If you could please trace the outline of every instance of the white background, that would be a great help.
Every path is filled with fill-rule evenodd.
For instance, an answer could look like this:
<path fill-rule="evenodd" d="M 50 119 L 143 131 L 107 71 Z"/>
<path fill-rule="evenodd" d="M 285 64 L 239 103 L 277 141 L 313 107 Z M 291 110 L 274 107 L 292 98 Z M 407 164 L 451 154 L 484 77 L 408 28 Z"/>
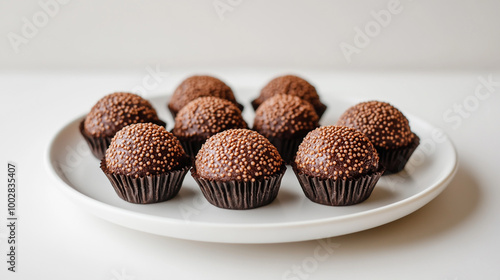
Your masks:
<path fill-rule="evenodd" d="M 343 42 L 353 45 L 357 27 L 362 30 L 374 20 L 373 14 L 386 9 L 392 0 L 331 1 L 265 0 L 186 0 L 182 1 L 128 0 L 59 0 L 64 3 L 58 5 L 45 23 L 41 3 L 54 2 L 49 0 L 29 1 L 2 0 L 0 6 L 0 70 L 33 69 L 39 70 L 76 68 L 97 69 L 118 69 L 143 68 L 147 65 L 159 65 L 174 72 L 177 68 L 210 67 L 319 67 L 338 70 L 425 69 L 448 69 L 493 68 L 500 66 L 500 16 L 500 1 L 490 0 L 466 1 L 399 0 L 398 14 L 392 14 L 390 21 L 373 34 L 368 44 L 348 63 L 339 46 Z M 17 54 L 8 37 L 11 32 L 21 36 L 26 23 L 23 18 L 32 23 L 36 29 L 26 43 L 21 44 Z M 233 3 L 224 13 L 218 13 L 213 3 Z"/>
<path fill-rule="evenodd" d="M 18 273 L 14 275 L 6 271 L 6 264 L 0 264 L 0 279 L 89 279 L 118 280 L 165 279 L 166 274 L 171 279 L 290 279 L 282 276 L 295 266 L 308 265 L 320 243 L 316 241 L 283 244 L 253 245 L 217 244 L 187 241 L 157 236 L 121 227 L 104 221 L 78 208 L 56 188 L 57 181 L 50 176 L 46 166 L 46 152 L 52 138 L 68 122 L 86 113 L 103 92 L 116 87 L 129 88 L 143 77 L 139 74 L 55 74 L 7 74 L 0 76 L 0 82 L 7 93 L 1 104 L 2 136 L 0 150 L 4 166 L 9 159 L 17 163 L 19 183 Z M 498 186 L 498 160 L 500 153 L 495 143 L 500 136 L 498 125 L 500 101 L 500 85 L 493 87 L 492 93 L 457 123 L 444 120 L 443 113 L 471 98 L 479 84 L 478 77 L 491 77 L 499 84 L 500 73 L 418 73 L 396 74 L 316 72 L 308 71 L 308 75 L 322 93 L 337 98 L 380 99 L 390 101 L 403 111 L 417 116 L 443 129 L 455 143 L 460 159 L 458 173 L 444 192 L 420 210 L 395 222 L 369 230 L 330 239 L 338 245 L 325 261 L 321 261 L 308 275 L 308 279 L 411 279 L 459 280 L 466 279 L 498 279 L 500 258 L 500 225 L 498 221 L 500 190 Z M 270 71 L 232 73 L 219 70 L 216 74 L 233 83 L 236 92 L 252 83 L 255 89 L 276 72 Z M 6 254 L 6 227 L 0 228 L 0 254 Z M 0 194 L 0 221 L 5 221 L 6 195 Z M 172 75 L 164 84 L 177 84 L 184 75 Z M 6 170 L 1 166 L 0 182 L 6 182 Z M 123 273 L 135 278 L 116 277 Z M 172 92 L 167 85 L 161 92 Z"/>
<path fill-rule="evenodd" d="M 73 1 L 59 5 L 59 11 L 17 48 L 8 39 L 14 33 L 21 36 L 25 22 L 44 12 L 38 1 L 2 0 L 0 3 L 0 166 L 5 166 L 7 161 L 17 162 L 19 179 L 19 273 L 6 272 L 5 193 L 0 194 L 0 279 L 279 279 L 294 266 L 301 266 L 313 257 L 319 241 L 263 245 L 211 244 L 166 238 L 134 231 L 101 220 L 77 208 L 53 187 L 56 183 L 46 172 L 45 154 L 51 139 L 63 125 L 85 113 L 102 96 L 116 90 L 133 90 L 144 86 L 143 78 L 150 76 L 148 69 L 159 69 L 161 77 L 145 96 L 170 93 L 186 75 L 204 71 L 222 77 L 237 93 L 239 88 L 254 88 L 256 93 L 272 77 L 289 70 L 308 78 L 322 95 L 334 95 L 336 98 L 382 99 L 444 130 L 455 143 L 461 162 L 455 178 L 443 193 L 422 209 L 391 224 L 329 240 L 340 246 L 307 275 L 307 279 L 500 279 L 500 189 L 498 188 L 500 86 L 495 84 L 486 100 L 476 100 L 477 104 L 463 116 L 455 110 L 474 99 L 480 76 L 500 82 L 500 1 L 400 1 L 402 9 L 348 62 L 339 47 L 341 43 L 354 44 L 356 30 L 374 21 L 372 14 L 387 8 L 389 1 L 232 1 L 234 8 L 219 17 L 212 1 Z M 0 183 L 3 187 L 7 178 L 3 167 L 0 167 Z M 442 117 L 450 110 L 460 123 Z"/>

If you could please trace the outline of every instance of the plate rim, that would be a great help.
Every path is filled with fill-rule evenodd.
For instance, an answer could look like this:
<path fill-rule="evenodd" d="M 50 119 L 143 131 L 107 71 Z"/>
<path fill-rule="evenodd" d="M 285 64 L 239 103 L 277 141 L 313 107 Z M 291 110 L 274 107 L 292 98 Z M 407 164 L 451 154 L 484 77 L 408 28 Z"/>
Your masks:
<path fill-rule="evenodd" d="M 56 171 L 52 156 L 55 141 L 59 138 L 66 129 L 79 123 L 86 116 L 84 115 L 76 118 L 60 127 L 55 134 L 51 138 L 45 153 L 46 167 L 51 175 L 57 180 L 56 188 L 61 191 L 75 203 L 86 208 L 91 213 L 98 217 L 113 223 L 140 231 L 166 236 L 184 239 L 222 243 L 276 243 L 311 240 L 316 238 L 292 238 L 292 240 L 287 240 L 257 241 L 253 240 L 237 241 L 229 241 L 198 238 L 193 238 L 162 234 L 156 233 L 149 230 L 138 229 L 129 225 L 111 219 L 102 213 L 99 215 L 99 209 L 124 218 L 131 218 L 135 221 L 140 220 L 166 225 L 181 226 L 187 229 L 193 229 L 203 228 L 236 230 L 255 229 L 290 229 L 308 226 L 319 226 L 338 223 L 342 221 L 365 218 L 374 215 L 380 214 L 405 206 L 417 205 L 396 218 L 378 224 L 377 226 L 383 225 L 401 218 L 421 208 L 438 196 L 447 186 L 458 170 L 458 156 L 456 148 L 449 136 L 442 131 L 443 135 L 446 139 L 443 143 L 447 142 L 451 149 L 453 157 L 453 163 L 448 171 L 433 184 L 427 187 L 423 190 L 411 196 L 393 203 L 364 211 L 333 217 L 291 222 L 258 224 L 252 223 L 239 224 L 227 223 L 213 223 L 201 221 L 193 221 L 183 220 L 167 217 L 162 217 L 150 214 L 137 212 L 129 209 L 125 209 L 118 206 L 111 205 L 81 193 L 72 186 L 64 181 Z M 415 120 L 431 129 L 437 129 L 436 127 L 408 113 L 411 122 Z M 324 237 L 338 236 L 368 229 L 374 226 L 369 227 L 334 235 L 328 235 Z M 92 206 L 99 208 L 95 210 Z M 353 100 L 343 100 L 349 102 Z"/>

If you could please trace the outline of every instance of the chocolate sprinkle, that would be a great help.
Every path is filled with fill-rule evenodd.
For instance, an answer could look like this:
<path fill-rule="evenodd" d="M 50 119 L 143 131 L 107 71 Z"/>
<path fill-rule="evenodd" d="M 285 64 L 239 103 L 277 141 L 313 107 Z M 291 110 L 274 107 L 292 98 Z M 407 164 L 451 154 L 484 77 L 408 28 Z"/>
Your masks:
<path fill-rule="evenodd" d="M 312 104 L 316 111 L 316 112 L 320 118 L 326 109 L 326 106 L 320 101 L 319 96 L 314 86 L 313 86 L 308 82 L 304 79 L 293 75 L 285 75 L 273 79 L 264 87 L 262 89 L 259 97 L 252 102 L 254 109 L 256 109 L 266 100 L 276 95 L 281 94 L 296 96 L 307 101 Z"/>
<path fill-rule="evenodd" d="M 395 149 L 406 146 L 412 143 L 414 136 L 410 128 L 408 120 L 399 110 L 388 103 L 376 101 L 369 101 L 360 103 L 351 107 L 342 114 L 337 124 L 354 128 L 364 133 L 377 148 L 390 149 Z"/>
<path fill-rule="evenodd" d="M 310 131 L 318 127 L 318 123 L 319 119 L 312 105 L 308 102 L 296 96 L 279 94 L 264 101 L 256 111 L 253 129 L 267 137 L 289 138 L 299 135 L 304 136 Z"/>
<path fill-rule="evenodd" d="M 177 138 L 163 127 L 150 123 L 141 123 L 127 126 L 118 132 L 114 137 L 109 148 L 107 149 L 105 157 L 106 167 L 111 173 L 141 177 L 160 174 L 170 171 L 178 167 L 182 163 L 182 159 L 186 157 L 185 153 Z"/>
<path fill-rule="evenodd" d="M 191 76 L 183 81 L 175 90 L 167 106 L 174 116 L 185 106 L 190 102 L 200 97 L 204 97 L 208 96 L 217 97 L 228 100 L 236 104 L 238 104 L 230 87 L 220 80 L 214 77 L 208 76 Z M 240 109 L 242 109 L 241 105 Z"/>
<path fill-rule="evenodd" d="M 246 128 L 248 127 L 241 114 L 241 110 L 233 103 L 227 100 L 214 97 L 203 97 L 192 101 L 189 103 L 179 111 L 175 119 L 175 125 L 173 131 L 172 131 L 174 135 L 182 137 L 194 137 L 198 139 L 207 139 L 211 136 L 217 133 L 228 129 L 237 128 Z"/>
<path fill-rule="evenodd" d="M 195 165 L 197 174 L 201 177 L 205 179 L 221 181 L 254 181 L 263 179 L 267 179 L 283 169 L 284 163 L 276 148 L 265 137 L 254 131 L 246 129 L 230 129 L 212 136 L 202 147 L 196 157 Z"/>
<path fill-rule="evenodd" d="M 86 134 L 93 137 L 111 137 L 122 128 L 130 124 L 145 122 L 161 123 L 154 108 L 148 101 L 137 95 L 131 93 L 117 92 L 108 95 L 99 100 L 93 107 L 85 119 L 84 124 L 84 129 Z"/>
<path fill-rule="evenodd" d="M 295 162 L 297 169 L 307 175 L 317 177 L 321 179 L 330 179 L 337 180 L 356 179 L 366 174 L 376 171 L 378 167 L 379 158 L 377 152 L 367 137 L 355 129 L 341 126 L 324 126 L 316 129 L 312 131 L 305 137 L 298 150 L 296 155 Z"/>

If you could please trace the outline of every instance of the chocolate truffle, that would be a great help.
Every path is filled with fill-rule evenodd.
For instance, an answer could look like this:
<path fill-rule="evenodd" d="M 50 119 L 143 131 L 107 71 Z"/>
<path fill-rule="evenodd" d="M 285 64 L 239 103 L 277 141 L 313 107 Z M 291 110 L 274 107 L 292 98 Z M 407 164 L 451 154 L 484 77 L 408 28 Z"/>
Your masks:
<path fill-rule="evenodd" d="M 190 161 L 178 140 L 163 127 L 150 123 L 140 123 L 127 126 L 116 133 L 101 163 L 101 168 L 111 182 L 117 193 L 124 200 L 135 203 L 153 203 L 168 200 L 178 193 L 185 175 L 190 167 Z"/>
<path fill-rule="evenodd" d="M 236 180 L 241 181 L 254 181 L 262 179 L 266 179 L 280 171 L 283 165 L 283 161 L 276 148 L 264 137 L 257 132 L 245 129 L 232 129 L 217 134 L 208 139 L 199 152 L 196 158 L 195 164 L 197 173 L 200 177 L 211 180 L 226 181 Z"/>
<path fill-rule="evenodd" d="M 323 179 L 343 180 L 352 179 L 356 179 L 364 175 L 376 171 L 378 167 L 379 158 L 377 152 L 367 137 L 355 129 L 339 126 L 325 126 L 312 131 L 305 137 L 298 150 L 295 160 L 296 165 L 299 170 L 305 174 Z"/>
<path fill-rule="evenodd" d="M 376 183 L 384 171 L 379 168 L 379 158 L 376 150 L 366 136 L 355 129 L 341 126 L 326 126 L 315 129 L 308 134 L 300 145 L 292 165 L 303 191 L 310 200 L 322 204 L 334 206 L 349 205 L 359 203 L 367 199 L 370 195 Z"/>
<path fill-rule="evenodd" d="M 98 159 L 102 158 L 113 137 L 117 131 L 130 124 L 146 122 L 149 122 L 164 126 L 167 125 L 158 118 L 156 111 L 148 101 L 137 95 L 131 93 L 117 92 L 108 95 L 100 99 L 92 108 L 80 125 L 80 132 L 88 144 L 92 152 Z"/>
<path fill-rule="evenodd" d="M 265 137 L 254 131 L 246 129 L 230 129 L 210 137 L 202 147 L 196 157 L 195 167 L 192 171 L 193 178 L 197 181 L 204 195 L 210 203 L 218 207 L 230 209 L 247 209 L 259 207 L 268 204 L 274 200 L 278 192 L 282 177 L 286 169 L 284 163 L 277 150 Z"/>
<path fill-rule="evenodd" d="M 369 101 L 360 103 L 351 107 L 342 114 L 337 124 L 354 128 L 362 132 L 368 137 L 379 153 L 381 158 L 381 162 L 386 168 L 386 174 L 399 172 L 403 169 L 410 156 L 419 144 L 419 137 L 411 131 L 408 119 L 396 108 L 389 103 L 377 101 Z"/>
<path fill-rule="evenodd" d="M 257 109 L 253 125 L 253 129 L 268 138 L 272 144 L 276 146 L 281 155 L 286 162 L 290 162 L 294 157 L 299 145 L 306 134 L 319 126 L 319 118 L 315 111 L 313 106 L 308 102 L 296 96 L 279 94 L 264 101 Z"/>
<path fill-rule="evenodd" d="M 117 92 L 108 95 L 99 100 L 93 107 L 90 112 L 86 117 L 84 123 L 85 134 L 96 137 L 112 137 L 122 128 L 130 124 L 148 122 L 158 123 L 160 121 L 154 108 L 148 101 L 137 95 L 131 93 L 121 92 Z"/>
<path fill-rule="evenodd" d="M 220 80 L 214 77 L 208 76 L 191 76 L 183 81 L 175 90 L 168 104 L 168 108 L 174 117 L 175 117 L 178 112 L 191 101 L 195 100 L 196 98 L 209 96 L 216 97 L 228 100 L 236 104 L 242 111 L 243 106 L 238 103 L 235 98 L 233 92 L 230 87 Z"/>
<path fill-rule="evenodd" d="M 107 169 L 112 173 L 132 176 L 136 178 L 151 175 L 155 175 L 173 170 L 181 164 L 181 160 L 185 155 L 184 151 L 177 138 L 163 127 L 150 123 L 142 123 L 125 127 L 116 134 L 112 141 L 110 146 L 106 152 L 105 160 Z"/>
<path fill-rule="evenodd" d="M 252 101 L 252 105 L 255 110 L 266 100 L 271 97 L 276 95 L 281 94 L 296 96 L 307 101 L 312 104 L 319 118 L 322 116 L 326 109 L 326 105 L 321 102 L 318 94 L 314 86 L 305 80 L 299 77 L 292 75 L 285 75 L 273 79 L 262 89 L 258 98 Z"/>
<path fill-rule="evenodd" d="M 202 144 L 211 136 L 222 131 L 234 128 L 248 128 L 247 124 L 242 117 L 240 109 L 233 103 L 227 100 L 214 97 L 201 97 L 190 102 L 179 111 L 175 119 L 175 125 L 172 132 L 181 142 L 185 150 L 190 156 L 195 157 Z"/>

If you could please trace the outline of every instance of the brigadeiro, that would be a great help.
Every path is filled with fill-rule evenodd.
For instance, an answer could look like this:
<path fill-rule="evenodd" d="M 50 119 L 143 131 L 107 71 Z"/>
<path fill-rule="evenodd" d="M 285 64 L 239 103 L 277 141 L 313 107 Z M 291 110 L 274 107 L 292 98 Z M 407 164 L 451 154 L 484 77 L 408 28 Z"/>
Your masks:
<path fill-rule="evenodd" d="M 291 75 L 286 75 L 272 79 L 267 85 L 263 87 L 260 93 L 259 97 L 252 101 L 252 105 L 255 110 L 266 100 L 276 95 L 281 94 L 296 96 L 307 101 L 312 104 L 319 118 L 323 115 L 326 110 L 327 106 L 321 102 L 318 94 L 314 86 L 304 79 L 297 76 Z"/>
<path fill-rule="evenodd" d="M 385 166 L 386 170 L 385 174 L 397 173 L 404 169 L 404 167 L 419 144 L 419 137 L 411 131 L 408 119 L 396 108 L 389 103 L 377 101 L 370 101 L 357 104 L 346 110 L 341 116 L 336 124 L 352 127 L 362 132 L 368 137 L 379 153 L 381 164 Z"/>
<path fill-rule="evenodd" d="M 159 119 L 156 111 L 150 103 L 150 102 L 135 94 L 123 92 L 117 92 L 108 95 L 102 98 L 98 101 L 80 124 L 79 128 L 82 135 L 86 141 L 95 157 L 99 159 L 102 159 L 110 143 L 112 138 L 119 130 L 128 125 L 137 123 L 148 122 L 154 123 L 163 126 L 167 124 Z"/>
<path fill-rule="evenodd" d="M 197 98 L 210 96 L 225 99 L 237 105 L 240 110 L 243 110 L 243 106 L 237 102 L 231 88 L 222 81 L 212 76 L 191 76 L 183 81 L 175 90 L 167 106 L 174 118 L 180 110 L 190 102 Z"/>
<path fill-rule="evenodd" d="M 287 164 L 294 158 L 298 147 L 302 140 L 308 132 L 318 127 L 319 118 L 315 111 L 313 106 L 308 102 L 296 96 L 279 94 L 264 101 L 257 109 L 253 125 L 253 129 L 268 138 L 272 144 L 276 146 L 280 154 Z"/>
<path fill-rule="evenodd" d="M 191 160 L 185 153 L 177 138 L 163 127 L 152 123 L 140 123 L 127 126 L 115 134 L 101 164 L 101 168 L 111 183 L 119 197 L 128 202 L 139 204 L 155 203 L 168 200 L 175 196 L 179 191 L 185 176 L 191 166 Z"/>
<path fill-rule="evenodd" d="M 311 131 L 304 139 L 299 147 L 292 166 L 294 171 L 305 194 L 311 201 L 321 204 L 332 206 L 343 206 L 355 204 L 362 202 L 370 196 L 377 182 L 383 173 L 383 167 L 379 166 L 379 158 L 376 150 L 366 136 L 355 129 L 341 126 L 324 126 Z"/>
<path fill-rule="evenodd" d="M 205 197 L 210 203 L 218 207 L 228 209 L 248 209 L 255 208 L 269 204 L 275 199 L 278 193 L 282 178 L 286 170 L 285 164 L 276 148 L 263 136 L 256 132 L 246 129 L 230 129 L 210 137 L 203 145 L 196 157 L 194 167 L 191 171 L 193 177 L 196 181 Z"/>
<path fill-rule="evenodd" d="M 237 128 L 249 128 L 241 114 L 241 110 L 233 103 L 227 100 L 214 97 L 201 97 L 190 102 L 179 111 L 175 119 L 175 125 L 172 132 L 180 141 L 187 154 L 194 158 L 205 141 L 214 134 L 230 129 Z"/>

